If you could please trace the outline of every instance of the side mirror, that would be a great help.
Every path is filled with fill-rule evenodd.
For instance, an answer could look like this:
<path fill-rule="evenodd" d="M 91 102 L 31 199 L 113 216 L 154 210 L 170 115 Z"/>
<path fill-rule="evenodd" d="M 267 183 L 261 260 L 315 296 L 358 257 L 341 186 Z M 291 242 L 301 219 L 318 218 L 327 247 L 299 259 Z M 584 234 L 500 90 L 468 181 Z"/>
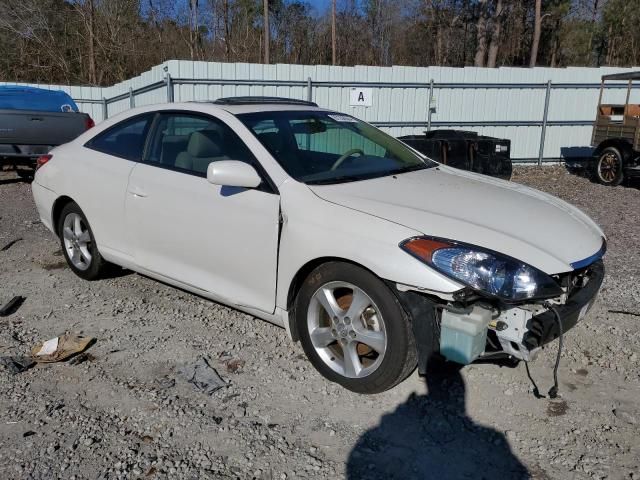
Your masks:
<path fill-rule="evenodd" d="M 244 162 L 232 160 L 223 160 L 210 163 L 207 169 L 207 179 L 211 184 L 223 186 L 247 188 L 253 188 L 257 187 L 261 184 L 262 180 L 256 170 L 250 165 Z"/>

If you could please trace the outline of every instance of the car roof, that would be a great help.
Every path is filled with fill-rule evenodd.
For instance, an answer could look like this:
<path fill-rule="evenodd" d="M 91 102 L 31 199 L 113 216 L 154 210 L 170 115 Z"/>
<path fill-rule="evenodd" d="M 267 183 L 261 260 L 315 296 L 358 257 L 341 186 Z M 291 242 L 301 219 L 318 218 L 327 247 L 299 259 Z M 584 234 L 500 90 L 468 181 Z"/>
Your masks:
<path fill-rule="evenodd" d="M 311 101 L 298 99 L 279 97 L 257 96 L 239 96 L 237 97 L 223 97 L 212 101 L 198 102 L 196 103 L 207 103 L 223 109 L 228 112 L 234 114 L 262 112 L 270 111 L 319 109 L 318 105 Z"/>
<path fill-rule="evenodd" d="M 317 106 L 296 104 L 274 103 L 259 103 L 237 104 L 219 104 L 212 102 L 205 102 L 214 107 L 224 110 L 234 115 L 249 113 L 254 113 L 276 111 L 323 111 L 327 110 Z"/>
<path fill-rule="evenodd" d="M 125 110 L 111 117 L 107 120 L 97 125 L 96 128 L 89 130 L 80 136 L 82 141 L 92 137 L 120 122 L 137 115 L 148 113 L 168 111 L 174 110 L 191 112 L 224 111 L 234 116 L 239 114 L 278 111 L 313 111 L 332 112 L 334 111 L 306 104 L 270 103 L 256 103 L 220 104 L 213 101 L 191 101 L 189 102 L 183 102 L 152 104 Z"/>
<path fill-rule="evenodd" d="M 212 103 L 220 105 L 232 105 L 255 104 L 286 104 L 310 106 L 318 107 L 316 103 L 309 100 L 304 100 L 292 98 L 267 96 L 238 96 L 236 97 L 223 97 L 213 101 Z"/>

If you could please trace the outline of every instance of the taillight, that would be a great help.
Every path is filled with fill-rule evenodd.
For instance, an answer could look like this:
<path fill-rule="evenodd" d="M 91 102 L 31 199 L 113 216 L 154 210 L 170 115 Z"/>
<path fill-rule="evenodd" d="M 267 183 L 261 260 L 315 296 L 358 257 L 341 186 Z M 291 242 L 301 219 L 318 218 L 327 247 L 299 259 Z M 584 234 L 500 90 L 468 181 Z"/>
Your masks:
<path fill-rule="evenodd" d="M 47 163 L 50 159 L 51 161 L 52 155 L 50 154 L 46 154 L 38 157 L 36 161 L 36 170 L 37 170 Z"/>
<path fill-rule="evenodd" d="M 87 116 L 85 122 L 86 131 L 94 127 L 95 125 L 95 123 L 93 119 L 88 115 Z"/>

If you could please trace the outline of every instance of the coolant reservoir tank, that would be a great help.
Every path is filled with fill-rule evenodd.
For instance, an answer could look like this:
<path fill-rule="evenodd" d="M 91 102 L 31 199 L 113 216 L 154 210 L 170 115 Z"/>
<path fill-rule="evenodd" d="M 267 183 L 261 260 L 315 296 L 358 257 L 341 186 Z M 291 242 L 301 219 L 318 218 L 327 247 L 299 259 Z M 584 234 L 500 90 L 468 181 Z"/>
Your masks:
<path fill-rule="evenodd" d="M 441 324 L 440 353 L 448 360 L 463 364 L 468 364 L 474 361 L 485 349 L 488 326 L 491 320 L 491 311 L 474 305 L 472 312 L 466 314 L 454 313 L 443 309 Z"/>

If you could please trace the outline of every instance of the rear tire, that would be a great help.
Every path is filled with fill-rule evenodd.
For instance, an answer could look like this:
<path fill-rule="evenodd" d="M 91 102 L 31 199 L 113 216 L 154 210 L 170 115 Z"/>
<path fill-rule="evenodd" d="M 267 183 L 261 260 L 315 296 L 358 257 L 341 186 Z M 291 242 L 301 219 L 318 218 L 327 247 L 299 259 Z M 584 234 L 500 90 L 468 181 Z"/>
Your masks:
<path fill-rule="evenodd" d="M 108 264 L 99 253 L 93 233 L 84 213 L 75 202 L 70 202 L 63 207 L 58 221 L 57 230 L 64 256 L 71 270 L 78 276 L 86 280 L 95 280 L 101 278 L 107 270 Z"/>
<path fill-rule="evenodd" d="M 620 150 L 614 147 L 607 147 L 600 152 L 596 160 L 594 168 L 594 177 L 597 182 L 606 186 L 616 186 L 621 184 L 624 179 L 624 173 L 623 169 L 624 165 L 624 161 L 623 156 Z"/>
<path fill-rule="evenodd" d="M 417 362 L 415 343 L 409 319 L 396 298 L 383 281 L 361 267 L 343 262 L 328 262 L 314 269 L 303 283 L 296 298 L 294 314 L 302 347 L 313 366 L 326 378 L 358 393 L 371 394 L 385 391 L 400 383 L 415 369 Z"/>

